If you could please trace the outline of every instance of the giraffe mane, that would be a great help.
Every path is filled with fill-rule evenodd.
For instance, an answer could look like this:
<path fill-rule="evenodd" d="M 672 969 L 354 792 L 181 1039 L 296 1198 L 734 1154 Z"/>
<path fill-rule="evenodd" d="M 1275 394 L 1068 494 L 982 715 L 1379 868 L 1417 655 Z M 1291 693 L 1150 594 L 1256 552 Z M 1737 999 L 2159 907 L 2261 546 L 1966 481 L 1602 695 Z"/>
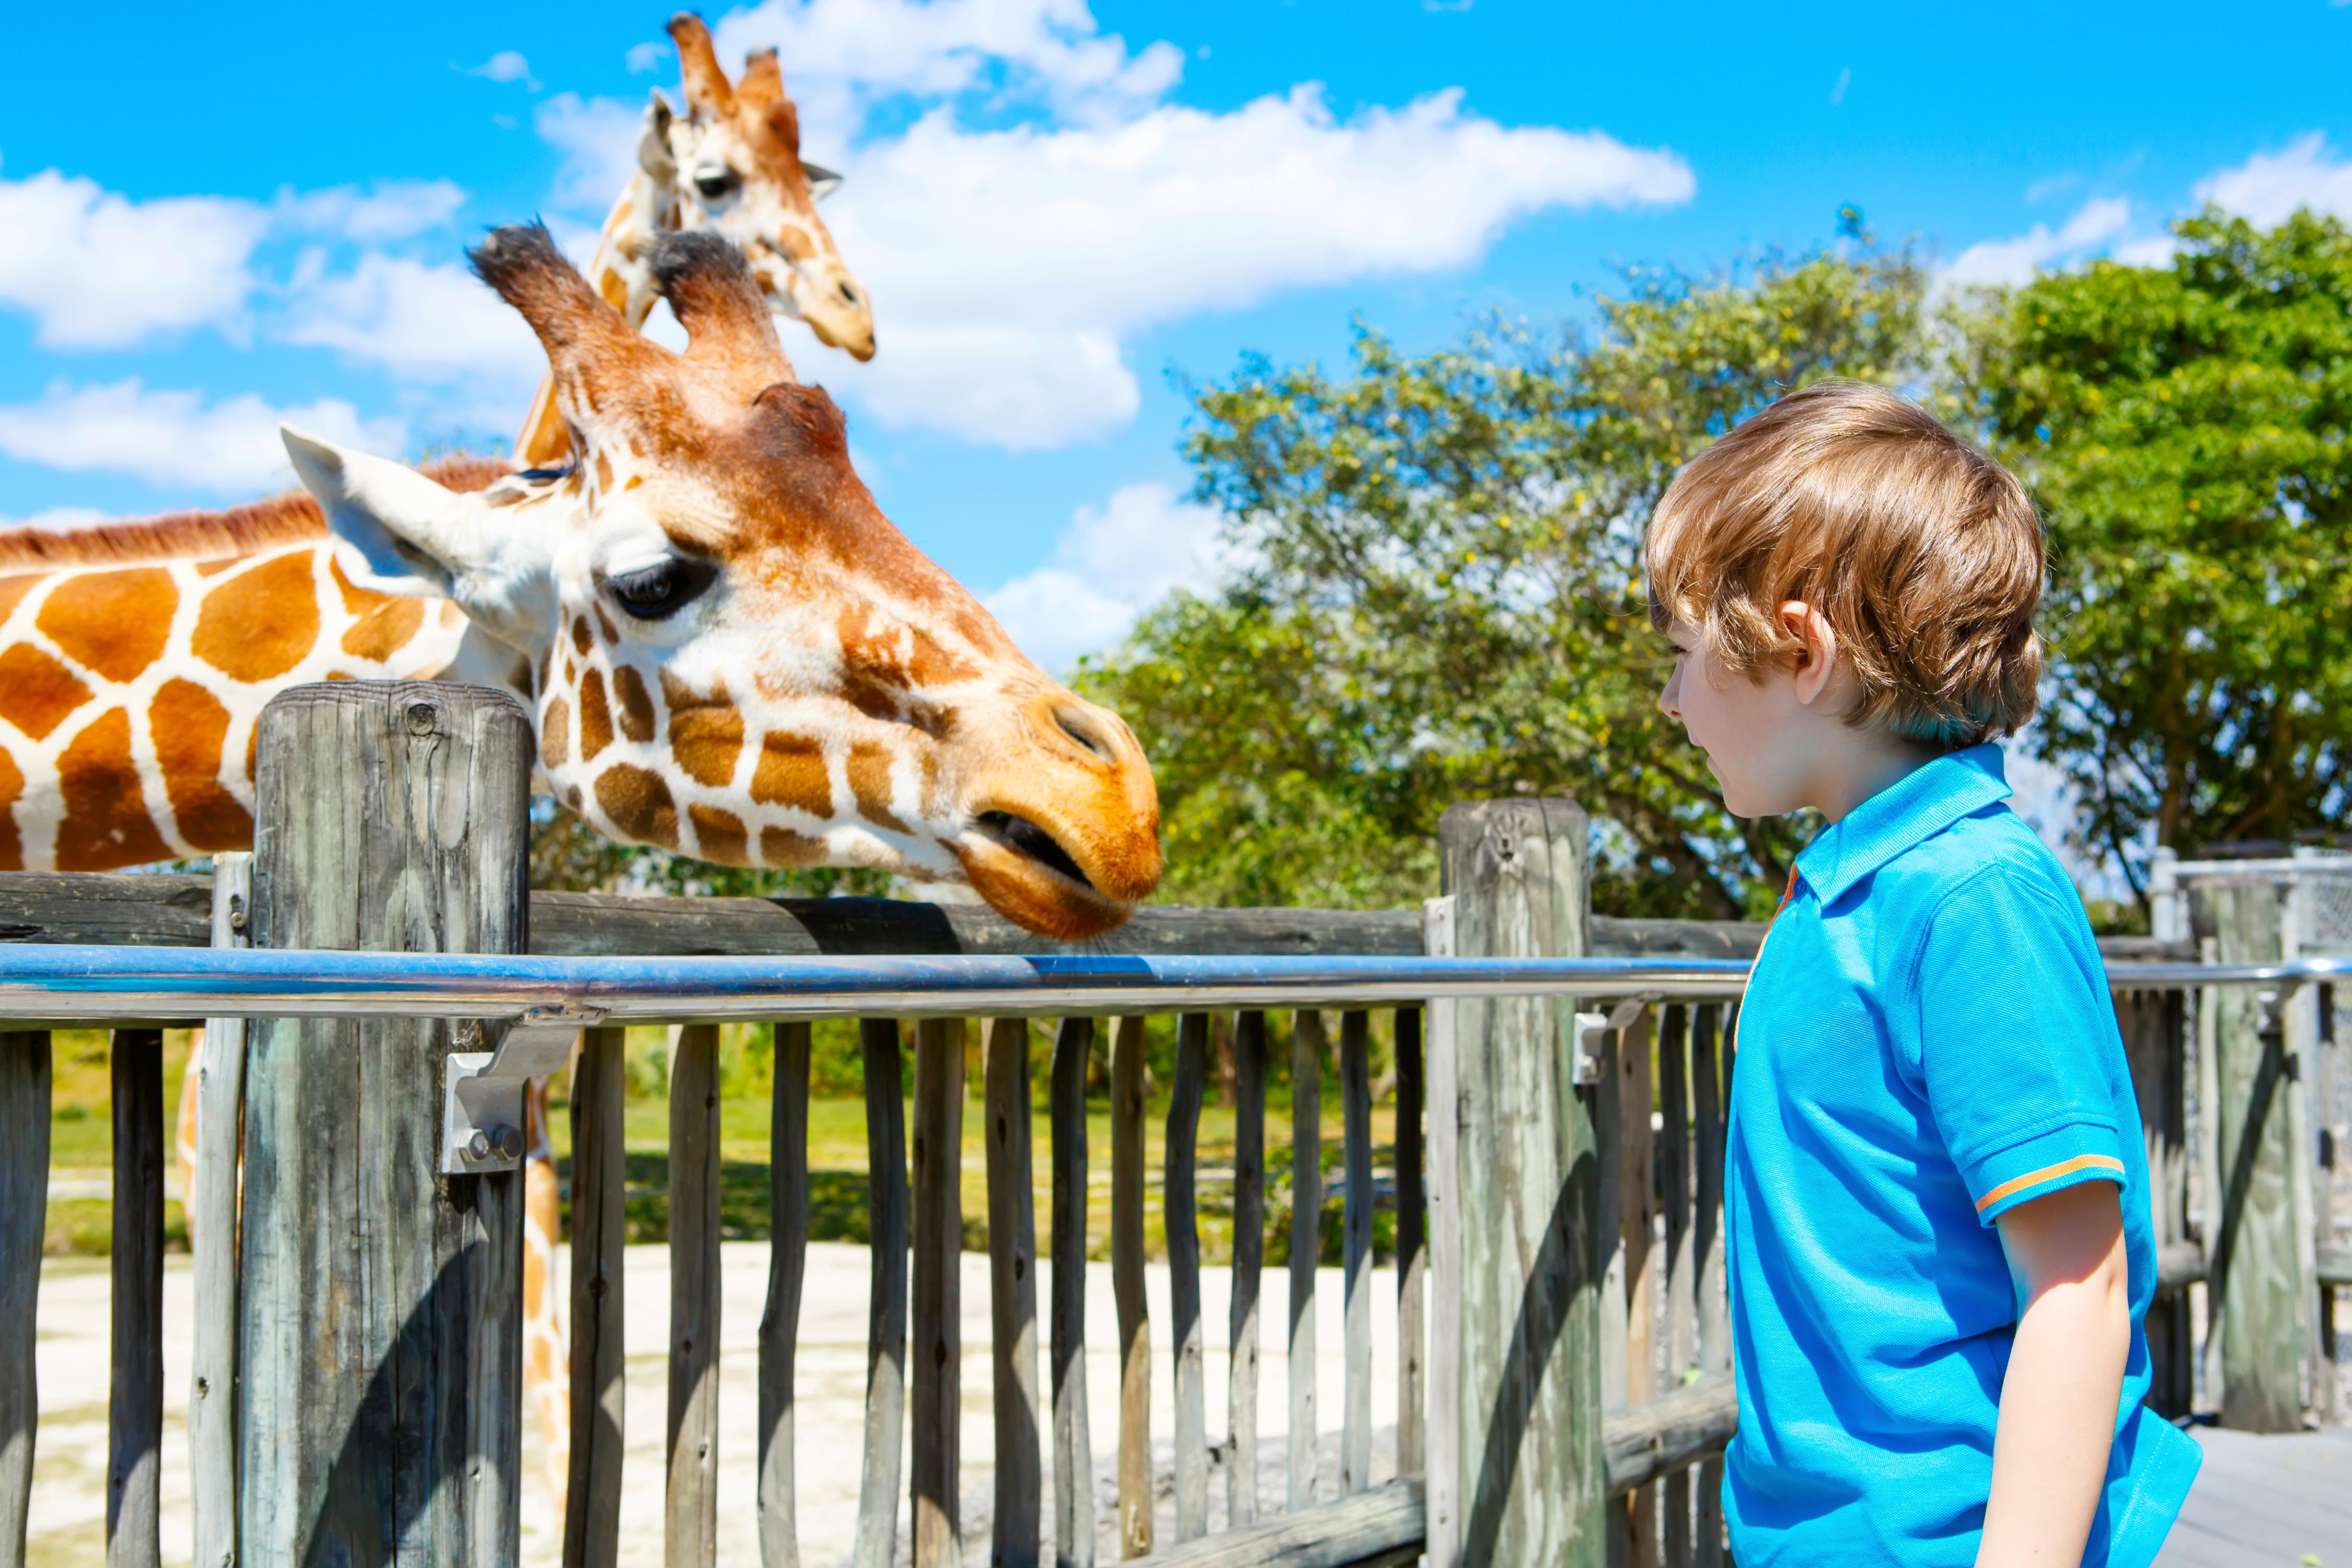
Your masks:
<path fill-rule="evenodd" d="M 328 532 L 320 507 L 310 494 L 299 489 L 219 510 L 186 510 L 62 531 L 31 529 L 0 531 L 0 571 L 37 570 L 69 566 L 116 565 L 163 560 L 221 560 L 323 538 Z M 500 459 L 461 456 L 438 460 L 421 468 L 426 476 L 454 491 L 467 492 L 483 489 L 512 470 Z"/>

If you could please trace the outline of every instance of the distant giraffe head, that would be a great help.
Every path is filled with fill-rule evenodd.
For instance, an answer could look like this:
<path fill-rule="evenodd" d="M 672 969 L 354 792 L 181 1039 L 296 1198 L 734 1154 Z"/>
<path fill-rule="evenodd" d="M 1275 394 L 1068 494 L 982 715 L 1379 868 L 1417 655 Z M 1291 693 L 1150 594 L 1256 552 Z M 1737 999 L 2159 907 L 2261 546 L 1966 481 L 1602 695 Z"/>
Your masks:
<path fill-rule="evenodd" d="M 1001 912 L 1034 931 L 1073 940 L 1115 926 L 1160 875 L 1156 794 L 1148 763 L 1127 725 L 1039 671 L 971 595 L 897 531 L 850 467 L 841 413 L 823 390 L 796 381 L 751 273 L 732 246 L 707 233 L 666 236 L 649 263 L 690 342 L 682 356 L 633 332 L 533 226 L 498 230 L 473 255 L 478 272 L 528 320 L 545 345 L 575 461 L 460 494 L 410 468 L 288 430 L 293 463 L 371 591 L 449 597 L 468 617 L 474 668 L 505 668 L 535 708 L 547 786 L 604 835 L 735 865 L 872 865 L 921 879 L 967 880 Z"/>

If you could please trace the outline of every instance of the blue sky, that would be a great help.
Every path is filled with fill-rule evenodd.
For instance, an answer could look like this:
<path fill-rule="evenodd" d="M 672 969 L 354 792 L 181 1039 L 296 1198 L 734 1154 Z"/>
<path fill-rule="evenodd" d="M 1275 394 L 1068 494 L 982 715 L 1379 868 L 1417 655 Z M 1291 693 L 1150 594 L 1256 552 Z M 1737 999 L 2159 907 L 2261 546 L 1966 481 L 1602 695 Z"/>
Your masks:
<path fill-rule="evenodd" d="M 1184 504 L 1183 403 L 1169 373 L 1217 378 L 1245 351 L 1337 360 L 1357 316 L 1420 349 L 1497 307 L 1543 323 L 1577 316 L 1624 261 L 1696 268 L 1827 238 L 1840 204 L 1857 204 L 1882 237 L 1915 236 L 1958 277 L 1995 279 L 2095 254 L 2160 255 L 2164 222 L 2210 197 L 2268 220 L 2303 201 L 2352 215 L 2352 8 L 2318 0 L 2231 6 L 1805 7 L 1689 7 L 1662 26 L 1654 9 L 1465 2 L 1129 5 L 1079 0 L 778 0 L 710 16 L 730 69 L 751 44 L 777 42 L 811 156 L 849 175 L 824 211 L 875 301 L 880 355 L 861 368 L 786 322 L 786 349 L 851 410 L 853 450 L 887 510 L 1053 665 L 1108 638 L 1148 599 L 1209 569 L 1211 520 Z M 15 16 L 0 135 L 0 518 L 52 522 L 245 500 L 289 482 L 270 435 L 281 414 L 404 457 L 453 440 L 494 448 L 510 437 L 537 368 L 529 336 L 459 270 L 461 247 L 491 224 L 543 213 L 581 255 L 615 193 L 647 92 L 675 87 L 658 6 L 581 0 L 560 14 L 424 3 L 395 7 L 142 7 L 109 11 L 103 37 L 62 6 Z"/>

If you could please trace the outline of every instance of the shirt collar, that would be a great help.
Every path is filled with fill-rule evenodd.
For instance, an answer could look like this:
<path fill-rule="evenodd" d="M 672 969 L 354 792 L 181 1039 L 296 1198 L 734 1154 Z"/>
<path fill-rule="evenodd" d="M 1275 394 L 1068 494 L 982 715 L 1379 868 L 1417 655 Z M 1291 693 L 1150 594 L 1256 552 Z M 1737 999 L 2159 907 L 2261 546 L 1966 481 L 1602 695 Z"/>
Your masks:
<path fill-rule="evenodd" d="M 1816 835 L 1797 858 L 1794 869 L 1824 906 L 1833 901 L 1852 887 L 1906 850 L 1982 808 L 2010 796 L 2000 748 L 1990 742 L 1942 756 L 1913 771 Z"/>

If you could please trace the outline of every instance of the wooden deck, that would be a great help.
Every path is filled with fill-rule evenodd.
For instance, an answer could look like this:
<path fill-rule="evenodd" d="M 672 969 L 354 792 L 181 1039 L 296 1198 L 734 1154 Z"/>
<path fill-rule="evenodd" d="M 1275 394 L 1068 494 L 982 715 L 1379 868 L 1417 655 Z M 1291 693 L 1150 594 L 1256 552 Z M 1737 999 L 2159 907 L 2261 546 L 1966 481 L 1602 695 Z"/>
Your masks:
<path fill-rule="evenodd" d="M 2264 1436 L 2212 1428 L 2193 1431 L 2205 1450 L 2205 1463 L 2185 1507 L 2156 1563 L 2156 1568 L 2246 1568 L 2317 1563 L 2328 1568 L 2352 1563 L 2352 1428 L 2337 1427 L 2303 1435 Z"/>

